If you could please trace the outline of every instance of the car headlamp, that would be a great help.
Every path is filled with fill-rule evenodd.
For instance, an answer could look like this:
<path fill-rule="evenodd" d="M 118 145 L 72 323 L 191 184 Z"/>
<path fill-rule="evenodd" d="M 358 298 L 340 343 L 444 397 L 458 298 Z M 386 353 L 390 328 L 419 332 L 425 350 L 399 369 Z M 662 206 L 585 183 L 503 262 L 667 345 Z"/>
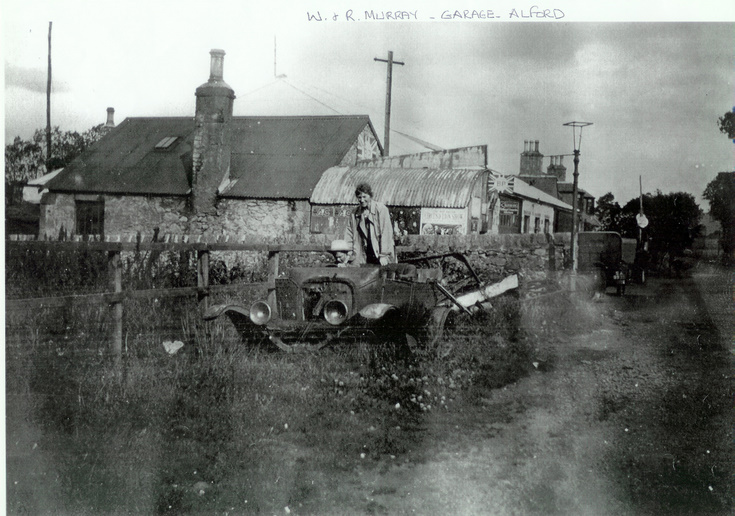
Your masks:
<path fill-rule="evenodd" d="M 257 325 L 264 325 L 270 321 L 272 314 L 271 308 L 265 301 L 259 301 L 252 304 L 250 308 L 250 318 L 253 323 Z"/>
<path fill-rule="evenodd" d="M 349 310 L 347 306 L 344 302 L 337 300 L 331 300 L 324 304 L 323 312 L 325 320 L 330 324 L 335 325 L 339 325 L 346 321 L 348 316 Z"/>

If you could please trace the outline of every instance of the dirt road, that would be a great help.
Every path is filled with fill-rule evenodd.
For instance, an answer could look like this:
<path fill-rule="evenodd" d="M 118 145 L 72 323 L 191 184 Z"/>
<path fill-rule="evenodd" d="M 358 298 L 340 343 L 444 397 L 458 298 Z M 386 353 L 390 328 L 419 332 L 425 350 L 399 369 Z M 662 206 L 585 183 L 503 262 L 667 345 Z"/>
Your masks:
<path fill-rule="evenodd" d="M 529 377 L 502 389 L 479 392 L 459 410 L 448 413 L 435 412 L 427 422 L 421 445 L 398 464 L 390 462 L 359 472 L 360 479 L 354 488 L 363 492 L 367 512 L 390 514 L 578 514 L 582 515 L 629 514 L 732 514 L 733 436 L 732 331 L 732 273 L 708 268 L 684 279 L 652 279 L 645 288 L 632 286 L 625 297 L 606 296 L 591 304 L 589 317 L 594 321 L 585 332 L 543 343 L 537 351 L 536 371 Z M 339 512 L 338 506 L 324 509 Z"/>

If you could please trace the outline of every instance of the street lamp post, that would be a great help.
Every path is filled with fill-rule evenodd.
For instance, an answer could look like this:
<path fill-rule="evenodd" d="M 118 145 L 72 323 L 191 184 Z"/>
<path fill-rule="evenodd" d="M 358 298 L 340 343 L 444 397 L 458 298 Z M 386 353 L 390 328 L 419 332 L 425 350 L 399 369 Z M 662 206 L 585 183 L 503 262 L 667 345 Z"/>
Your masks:
<path fill-rule="evenodd" d="M 581 144 L 582 129 L 593 124 L 589 122 L 580 122 L 574 121 L 563 124 L 565 126 L 571 126 L 573 130 L 574 165 L 573 180 L 572 218 L 571 239 L 572 271 L 572 275 L 576 275 L 578 268 L 578 177 L 579 175 L 578 168 Z"/>

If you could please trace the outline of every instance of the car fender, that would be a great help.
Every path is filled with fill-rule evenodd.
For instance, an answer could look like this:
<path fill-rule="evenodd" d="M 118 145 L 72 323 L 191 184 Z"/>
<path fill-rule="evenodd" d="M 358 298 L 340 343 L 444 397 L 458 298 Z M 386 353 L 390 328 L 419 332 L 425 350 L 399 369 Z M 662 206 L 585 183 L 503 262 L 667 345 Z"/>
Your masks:
<path fill-rule="evenodd" d="M 250 320 L 250 311 L 242 306 L 236 305 L 221 304 L 208 307 L 203 316 L 204 320 L 214 320 L 225 314 L 235 326 L 238 331 L 243 334 L 249 334 L 255 331 L 258 327 Z"/>
<path fill-rule="evenodd" d="M 220 304 L 212 305 L 208 307 L 203 316 L 204 320 L 213 320 L 225 314 L 230 315 L 230 312 L 246 318 L 249 320 L 249 311 L 244 307 L 238 305 Z"/>
<path fill-rule="evenodd" d="M 371 320 L 377 320 L 381 319 L 389 312 L 397 308 L 393 305 L 385 303 L 374 303 L 364 306 L 359 312 L 360 316 L 366 319 Z"/>

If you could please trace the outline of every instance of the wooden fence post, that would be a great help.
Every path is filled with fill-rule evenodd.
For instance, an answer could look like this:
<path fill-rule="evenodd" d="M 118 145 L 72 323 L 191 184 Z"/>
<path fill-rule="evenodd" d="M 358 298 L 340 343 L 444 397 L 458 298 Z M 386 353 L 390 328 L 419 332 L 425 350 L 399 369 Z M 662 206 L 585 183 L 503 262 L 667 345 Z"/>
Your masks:
<path fill-rule="evenodd" d="M 268 293 L 267 298 L 272 307 L 275 303 L 275 281 L 279 274 L 280 256 L 279 251 L 270 250 L 268 253 L 268 274 L 267 285 Z"/>
<path fill-rule="evenodd" d="M 200 309 L 202 313 L 207 310 L 208 306 L 209 290 L 209 249 L 197 250 L 197 282 L 199 303 Z"/>
<path fill-rule="evenodd" d="M 122 297 L 112 302 L 113 324 L 111 347 L 111 352 L 116 361 L 120 359 L 122 352 L 123 314 L 123 310 Z M 122 272 L 120 251 L 110 251 L 108 254 L 108 266 L 111 288 L 116 293 L 122 293 Z"/>

